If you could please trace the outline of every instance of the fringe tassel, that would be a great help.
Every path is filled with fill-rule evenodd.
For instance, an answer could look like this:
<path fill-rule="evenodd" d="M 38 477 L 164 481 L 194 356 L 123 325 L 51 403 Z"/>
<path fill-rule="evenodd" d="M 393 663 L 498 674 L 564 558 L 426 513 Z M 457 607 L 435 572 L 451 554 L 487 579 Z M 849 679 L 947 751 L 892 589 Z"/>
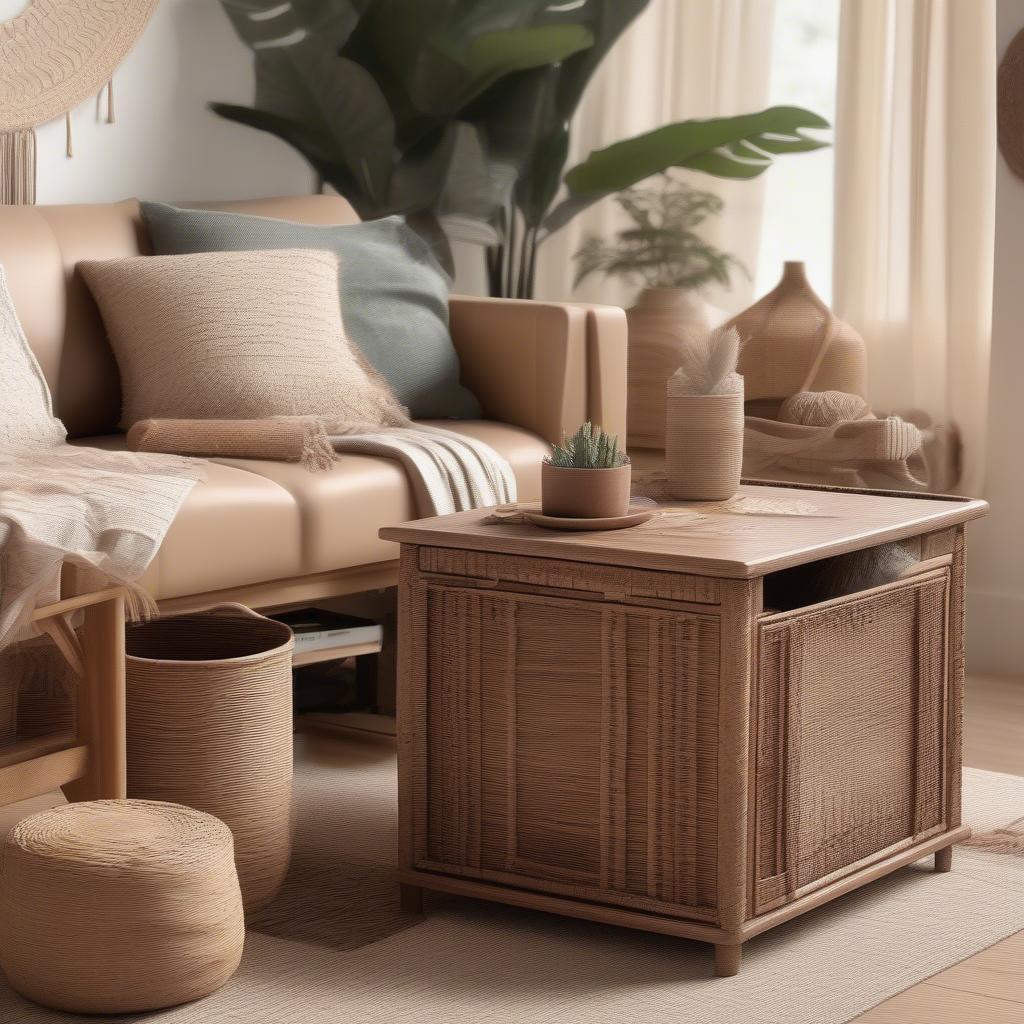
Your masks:
<path fill-rule="evenodd" d="M 963 846 L 988 852 L 1024 856 L 1024 817 L 1000 828 L 981 833 L 976 833 L 962 843 Z"/>
<path fill-rule="evenodd" d="M 34 204 L 36 197 L 36 137 L 33 129 L 29 128 L 0 133 L 0 204 L 11 205 L 21 205 Z"/>
<path fill-rule="evenodd" d="M 66 158 L 73 158 L 74 154 L 73 149 L 72 130 L 71 111 L 67 111 L 65 116 L 66 126 Z"/>
<path fill-rule="evenodd" d="M 320 421 L 314 421 L 305 425 L 303 440 L 303 447 L 300 462 L 304 469 L 311 472 L 324 471 L 331 468 L 337 457 L 329 438 L 324 423 Z"/>
<path fill-rule="evenodd" d="M 108 81 L 106 88 L 107 98 L 107 115 L 106 120 L 109 125 L 115 123 L 114 106 L 114 101 L 113 78 Z"/>

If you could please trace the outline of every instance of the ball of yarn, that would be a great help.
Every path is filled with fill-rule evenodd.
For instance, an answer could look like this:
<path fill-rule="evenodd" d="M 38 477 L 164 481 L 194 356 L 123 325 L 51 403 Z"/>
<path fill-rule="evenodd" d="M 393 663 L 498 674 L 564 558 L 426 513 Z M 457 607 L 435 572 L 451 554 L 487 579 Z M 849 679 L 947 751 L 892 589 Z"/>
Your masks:
<path fill-rule="evenodd" d="M 805 391 L 794 394 L 783 402 L 778 415 L 780 421 L 810 426 L 832 426 L 838 423 L 870 417 L 872 412 L 866 401 L 858 395 L 838 391 L 831 390 L 820 392 Z"/>

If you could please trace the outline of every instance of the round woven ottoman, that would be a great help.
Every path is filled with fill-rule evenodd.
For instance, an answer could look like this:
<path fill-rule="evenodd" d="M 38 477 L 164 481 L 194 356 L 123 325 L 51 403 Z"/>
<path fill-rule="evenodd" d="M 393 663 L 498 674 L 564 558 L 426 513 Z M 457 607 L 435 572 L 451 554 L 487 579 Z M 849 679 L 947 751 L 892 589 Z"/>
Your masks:
<path fill-rule="evenodd" d="M 52 1008 L 79 1013 L 122 1013 L 154 1010 L 201 998 L 221 987 L 236 972 L 244 943 L 244 921 L 230 829 L 211 815 L 175 804 L 136 800 L 105 800 L 60 806 L 23 819 L 9 834 L 0 858 L 0 963 L 12 987 L 28 999 Z"/>

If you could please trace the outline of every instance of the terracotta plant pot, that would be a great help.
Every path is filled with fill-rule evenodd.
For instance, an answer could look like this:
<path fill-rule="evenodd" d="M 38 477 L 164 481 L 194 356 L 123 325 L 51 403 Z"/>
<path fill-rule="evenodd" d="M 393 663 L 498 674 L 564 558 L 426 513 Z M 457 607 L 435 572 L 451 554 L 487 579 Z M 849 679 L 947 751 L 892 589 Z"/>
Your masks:
<path fill-rule="evenodd" d="M 666 461 L 667 489 L 670 496 L 683 500 L 721 500 L 731 497 L 739 489 L 743 459 L 744 397 L 742 391 L 733 394 L 719 395 L 673 396 L 667 397 L 666 432 Z"/>
<path fill-rule="evenodd" d="M 628 512 L 631 487 L 631 466 L 627 464 L 609 469 L 586 469 L 558 467 L 544 461 L 542 465 L 542 511 L 544 515 L 566 518 L 580 518 L 593 519 L 623 516 Z"/>
<path fill-rule="evenodd" d="M 667 381 L 679 367 L 682 360 L 679 352 L 723 318 L 720 312 L 712 307 L 696 292 L 679 288 L 648 288 L 639 293 L 635 304 L 627 311 L 628 333 L 628 424 L 627 441 L 630 448 L 638 447 L 663 449 L 665 445 L 665 394 Z"/>

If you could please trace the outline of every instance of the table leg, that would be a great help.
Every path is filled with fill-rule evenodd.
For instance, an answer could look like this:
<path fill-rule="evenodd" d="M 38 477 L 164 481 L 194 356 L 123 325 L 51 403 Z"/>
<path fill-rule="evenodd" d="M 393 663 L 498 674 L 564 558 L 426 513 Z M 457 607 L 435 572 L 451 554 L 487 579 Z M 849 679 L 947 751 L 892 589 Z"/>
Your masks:
<path fill-rule="evenodd" d="M 935 852 L 934 857 L 934 871 L 938 873 L 950 872 L 952 865 L 953 847 L 949 846 Z"/>
<path fill-rule="evenodd" d="M 400 903 L 401 909 L 410 913 L 423 914 L 423 890 L 421 887 L 404 883 L 400 883 Z"/>
<path fill-rule="evenodd" d="M 714 948 L 715 975 L 719 977 L 731 977 L 737 975 L 740 968 L 742 945 L 716 944 Z"/>

